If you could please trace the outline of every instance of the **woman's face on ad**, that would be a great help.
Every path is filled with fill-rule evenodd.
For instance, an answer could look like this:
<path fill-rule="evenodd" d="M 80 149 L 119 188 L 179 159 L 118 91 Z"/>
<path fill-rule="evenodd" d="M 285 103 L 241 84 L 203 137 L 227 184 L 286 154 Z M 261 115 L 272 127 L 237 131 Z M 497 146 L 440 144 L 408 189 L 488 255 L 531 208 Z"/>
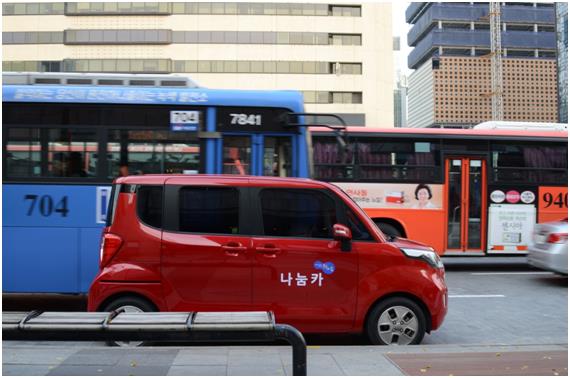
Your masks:
<path fill-rule="evenodd" d="M 420 204 L 425 204 L 428 202 L 429 198 L 429 193 L 427 189 L 423 188 L 418 191 L 418 200 Z"/>

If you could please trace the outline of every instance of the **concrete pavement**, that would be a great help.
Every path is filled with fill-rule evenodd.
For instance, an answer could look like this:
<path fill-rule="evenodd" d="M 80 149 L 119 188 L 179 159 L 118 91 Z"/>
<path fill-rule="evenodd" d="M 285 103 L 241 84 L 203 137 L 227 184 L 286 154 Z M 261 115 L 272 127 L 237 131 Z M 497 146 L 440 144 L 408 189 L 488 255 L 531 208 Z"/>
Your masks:
<path fill-rule="evenodd" d="M 138 375 L 240 375 L 291 375 L 291 348 L 287 346 L 163 346 L 132 348 L 110 348 L 94 342 L 27 342 L 3 341 L 3 375 L 117 375 L 121 376 Z M 308 346 L 308 375 L 367 375 L 384 376 L 415 375 L 568 375 L 568 345 L 555 344 L 551 345 L 426 345 L 399 347 L 395 346 Z"/>

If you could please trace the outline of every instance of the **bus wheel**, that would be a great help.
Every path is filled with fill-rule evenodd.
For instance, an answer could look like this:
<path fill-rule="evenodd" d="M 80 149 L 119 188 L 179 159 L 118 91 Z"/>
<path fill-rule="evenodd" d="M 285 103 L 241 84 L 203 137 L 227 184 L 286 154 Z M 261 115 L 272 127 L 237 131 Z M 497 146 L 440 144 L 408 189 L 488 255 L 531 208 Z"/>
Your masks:
<path fill-rule="evenodd" d="M 387 223 L 381 222 L 376 222 L 377 226 L 379 227 L 382 232 L 388 236 L 401 237 L 402 233 L 399 229 L 392 225 Z"/>
<path fill-rule="evenodd" d="M 135 313 L 148 312 L 156 312 L 156 310 L 150 302 L 140 298 L 132 296 L 128 296 L 124 297 L 118 298 L 108 304 L 103 310 L 105 312 L 109 312 L 117 310 L 121 310 L 125 312 Z M 139 341 L 121 341 L 111 340 L 106 343 L 111 346 L 128 347 L 135 347 L 149 345 L 149 342 Z"/>
<path fill-rule="evenodd" d="M 376 305 L 369 316 L 366 326 L 369 339 L 374 345 L 387 345 L 391 344 L 400 345 L 415 345 L 420 344 L 425 334 L 426 324 L 424 313 L 416 303 L 409 299 L 401 297 L 393 297 L 385 300 Z"/>

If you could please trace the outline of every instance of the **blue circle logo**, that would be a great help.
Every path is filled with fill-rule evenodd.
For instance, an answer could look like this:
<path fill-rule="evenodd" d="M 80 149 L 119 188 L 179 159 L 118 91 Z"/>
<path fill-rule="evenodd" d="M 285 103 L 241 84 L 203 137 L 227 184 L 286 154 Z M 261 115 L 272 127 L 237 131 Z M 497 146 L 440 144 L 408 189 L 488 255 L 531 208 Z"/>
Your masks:
<path fill-rule="evenodd" d="M 336 269 L 335 264 L 331 262 L 327 262 L 323 264 L 322 269 L 325 274 L 329 275 L 333 273 Z"/>
<path fill-rule="evenodd" d="M 313 267 L 317 270 L 321 270 L 323 267 L 323 263 L 321 261 L 317 260 L 316 262 L 315 260 Z"/>

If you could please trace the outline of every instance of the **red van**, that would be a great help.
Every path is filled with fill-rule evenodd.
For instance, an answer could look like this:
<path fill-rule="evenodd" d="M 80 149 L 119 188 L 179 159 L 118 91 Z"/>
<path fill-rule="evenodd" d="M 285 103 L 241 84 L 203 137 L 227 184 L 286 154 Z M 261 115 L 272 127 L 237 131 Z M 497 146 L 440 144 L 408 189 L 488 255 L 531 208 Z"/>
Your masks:
<path fill-rule="evenodd" d="M 88 311 L 110 311 L 122 308 L 126 311 L 274 311 L 277 322 L 291 324 L 304 333 L 367 333 L 373 344 L 419 344 L 425 335 L 441 326 L 447 311 L 447 290 L 443 265 L 432 248 L 404 239 L 388 240 L 360 207 L 339 188 L 330 184 L 311 180 L 219 175 L 146 175 L 119 178 L 114 183 L 107 224 L 102 236 L 100 270 L 89 291 Z"/>

